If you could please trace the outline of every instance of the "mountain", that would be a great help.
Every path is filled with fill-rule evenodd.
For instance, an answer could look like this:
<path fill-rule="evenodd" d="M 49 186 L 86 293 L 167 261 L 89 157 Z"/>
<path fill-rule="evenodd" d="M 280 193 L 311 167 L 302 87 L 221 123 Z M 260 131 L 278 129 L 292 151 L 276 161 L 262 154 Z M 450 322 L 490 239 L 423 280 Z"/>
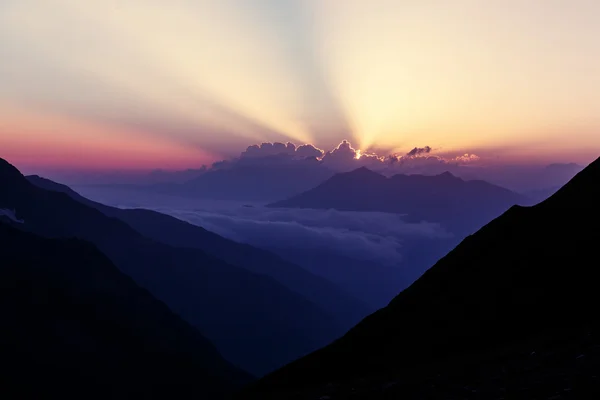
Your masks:
<path fill-rule="evenodd" d="M 331 177 L 334 172 L 318 163 L 316 159 L 293 162 L 281 162 L 277 156 L 261 158 L 260 163 L 254 163 L 244 160 L 225 168 L 218 168 L 209 170 L 196 178 L 182 184 L 172 184 L 154 185 L 145 189 L 161 193 L 198 198 L 206 198 L 224 200 L 247 201 L 270 201 L 295 195 L 309 189 Z"/>
<path fill-rule="evenodd" d="M 6 218 L 0 224 L 1 257 L 0 262 L 0 345 L 2 377 L 0 392 L 9 398 L 17 393 L 22 398 L 117 398 L 220 397 L 252 379 L 249 375 L 227 363 L 208 340 L 120 271 L 91 244 L 77 239 L 49 239 L 23 232 L 9 225 Z"/>
<path fill-rule="evenodd" d="M 155 241 L 140 234 L 122 221 L 107 216 L 95 209 L 72 199 L 66 194 L 42 189 L 32 185 L 15 167 L 0 159 L 0 209 L 16 210 L 16 217 L 24 221 L 20 228 L 42 236 L 58 238 L 76 237 L 92 242 L 123 272 L 131 277 L 207 337 L 228 361 L 256 375 L 261 375 L 326 344 L 344 331 L 333 316 L 302 296 L 288 289 L 273 279 L 223 262 L 197 249 L 171 246 Z"/>
<path fill-rule="evenodd" d="M 560 186 L 567 182 L 583 169 L 584 167 L 575 163 L 554 163 L 546 166 L 538 178 L 538 184 L 543 185 L 542 187 L 553 187 Z"/>
<path fill-rule="evenodd" d="M 398 174 L 388 178 L 364 167 L 349 172 L 337 174 L 311 190 L 285 200 L 270 204 L 269 207 L 334 209 L 350 211 L 374 211 L 407 214 L 406 221 L 418 222 L 423 220 L 439 223 L 456 233 L 469 234 L 514 204 L 525 201 L 524 197 L 507 189 L 480 180 L 466 181 L 447 172 L 435 176 Z"/>
<path fill-rule="evenodd" d="M 28 181 L 41 188 L 65 193 L 75 200 L 100 211 L 107 216 L 121 220 L 146 237 L 176 247 L 195 248 L 230 264 L 260 274 L 270 276 L 293 291 L 302 295 L 336 317 L 345 331 L 350 328 L 375 309 L 345 292 L 328 280 L 309 272 L 305 269 L 293 264 L 270 252 L 230 240 L 197 226 L 162 213 L 144 209 L 121 209 L 104 205 L 84 198 L 68 187 L 38 176 L 27 176 Z"/>
<path fill-rule="evenodd" d="M 598 159 L 547 200 L 532 207 L 515 206 L 466 239 L 387 306 L 366 318 L 344 336 L 330 345 L 267 376 L 246 393 L 246 399 L 259 394 L 261 399 L 274 398 L 346 398 L 531 398 L 598 398 L 600 367 L 600 317 L 596 311 L 600 300 L 597 277 L 598 257 L 598 236 L 595 230 L 600 223 L 600 159 Z"/>
<path fill-rule="evenodd" d="M 533 205 L 543 201 L 548 198 L 553 194 L 557 192 L 561 187 L 557 186 L 555 187 L 551 187 L 540 189 L 533 190 L 522 193 L 531 201 L 529 205 Z"/>

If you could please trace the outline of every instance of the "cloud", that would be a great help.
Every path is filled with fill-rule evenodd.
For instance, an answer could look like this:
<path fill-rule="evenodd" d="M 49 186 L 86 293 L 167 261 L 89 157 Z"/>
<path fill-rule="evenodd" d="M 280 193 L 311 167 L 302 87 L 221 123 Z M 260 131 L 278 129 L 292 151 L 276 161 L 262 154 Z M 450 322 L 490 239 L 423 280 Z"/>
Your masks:
<path fill-rule="evenodd" d="M 456 237 L 452 236 L 437 224 L 424 222 L 416 223 L 406 223 L 400 215 L 374 212 L 355 212 L 332 210 L 292 209 L 268 208 L 239 202 L 185 198 L 135 190 L 131 188 L 89 187 L 76 188 L 82 195 L 102 203 L 123 208 L 145 208 L 168 214 L 206 229 L 229 239 L 271 251 L 314 274 L 330 280 L 358 298 L 376 307 L 382 307 L 395 295 L 413 281 L 432 264 L 436 256 L 442 256 L 446 251 L 445 243 L 455 242 Z"/>
<path fill-rule="evenodd" d="M 324 156 L 324 159 L 334 159 L 332 160 L 340 159 L 342 160 L 355 159 L 357 154 L 357 150 L 353 148 L 349 141 L 343 140 L 338 146 Z"/>
<path fill-rule="evenodd" d="M 417 155 L 430 153 L 432 149 L 431 148 L 430 146 L 426 146 L 422 148 L 415 147 L 405 155 L 409 156 L 415 156 Z"/>
<path fill-rule="evenodd" d="M 429 154 L 433 150 L 428 146 L 421 148 L 414 148 L 404 156 L 392 155 L 386 157 L 385 161 L 387 165 L 383 172 L 390 174 L 396 173 L 419 174 L 429 175 L 442 173 L 448 171 L 460 175 L 460 172 L 464 170 L 464 166 L 480 161 L 480 157 L 474 154 L 465 154 L 454 157 L 445 157 Z"/>
<path fill-rule="evenodd" d="M 431 146 L 415 147 L 403 155 L 395 154 L 381 155 L 371 152 L 365 152 L 354 148 L 349 140 L 343 140 L 340 144 L 330 151 L 325 152 L 311 144 L 297 145 L 293 143 L 268 142 L 251 145 L 236 158 L 221 161 L 213 164 L 213 169 L 233 168 L 237 166 L 257 165 L 274 166 L 295 163 L 302 168 L 301 162 L 313 169 L 316 164 L 337 172 L 346 172 L 361 167 L 366 167 L 379 172 L 390 175 L 400 173 L 407 173 L 431 175 L 449 171 L 455 173 L 459 171 L 461 166 L 477 162 L 481 159 L 475 154 L 465 154 L 453 157 L 443 157 L 439 155 L 432 154 L 433 150 Z"/>
<path fill-rule="evenodd" d="M 22 224 L 24 223 L 24 221 L 16 217 L 16 211 L 7 209 L 0 209 L 0 218 L 5 217 L 13 221 L 14 222 Z"/>
<path fill-rule="evenodd" d="M 230 239 L 268 249 L 318 251 L 322 249 L 347 257 L 398 267 L 402 262 L 403 241 L 418 238 L 425 240 L 450 237 L 438 224 L 424 222 L 416 224 L 403 222 L 399 215 L 373 212 L 351 212 L 331 210 L 274 209 L 259 207 L 222 206 L 217 208 L 213 205 L 204 209 L 186 210 L 164 207 L 155 209 L 200 226 Z"/>
<path fill-rule="evenodd" d="M 250 157 L 265 157 L 269 156 L 286 154 L 287 155 L 292 155 L 295 153 L 296 147 L 294 144 L 289 142 L 285 144 L 284 143 L 276 142 L 274 143 L 266 142 L 259 145 L 252 145 L 247 148 L 246 151 L 242 152 L 240 156 L 241 158 Z"/>
<path fill-rule="evenodd" d="M 322 159 L 323 165 L 339 171 L 348 171 L 363 166 L 375 169 L 381 169 L 385 164 L 385 158 L 373 153 L 365 153 L 359 150 L 353 148 L 350 142 L 344 139 L 338 146 L 331 151 L 325 154 Z"/>
<path fill-rule="evenodd" d="M 328 152 L 323 156 L 322 161 L 325 166 L 332 167 L 335 169 L 342 170 L 347 169 L 347 166 L 353 164 L 358 158 L 359 153 L 352 146 L 347 140 L 343 140 L 337 147 L 332 150 Z"/>
<path fill-rule="evenodd" d="M 310 144 L 305 144 L 298 147 L 293 143 L 289 142 L 285 143 L 275 142 L 272 143 L 266 142 L 259 145 L 254 145 L 248 146 L 246 150 L 240 154 L 240 158 L 262 158 L 276 156 L 289 156 L 289 157 L 302 159 L 312 157 L 322 157 L 323 151 Z"/>
<path fill-rule="evenodd" d="M 479 161 L 480 157 L 474 154 L 470 154 L 466 153 L 466 154 L 453 158 L 448 162 L 452 162 L 466 164 L 473 162 Z"/>
<path fill-rule="evenodd" d="M 317 148 L 311 144 L 306 144 L 299 146 L 296 149 L 296 153 L 294 154 L 298 157 L 303 158 L 319 158 L 323 157 L 324 153 L 324 151 L 320 149 Z"/>
<path fill-rule="evenodd" d="M 240 202 L 193 199 L 138 191 L 125 188 L 91 187 L 76 187 L 83 196 L 102 203 L 123 208 L 146 208 L 161 212 L 203 227 L 208 230 L 233 240 L 268 249 L 279 250 L 295 250 L 318 251 L 322 249 L 357 260 L 371 261 L 402 268 L 403 256 L 409 250 L 407 242 L 413 244 L 416 240 L 425 245 L 439 239 L 449 238 L 451 235 L 437 224 L 428 222 L 412 223 L 405 222 L 400 215 L 380 212 L 357 212 L 333 210 L 268 208 L 257 205 L 250 207 Z"/>

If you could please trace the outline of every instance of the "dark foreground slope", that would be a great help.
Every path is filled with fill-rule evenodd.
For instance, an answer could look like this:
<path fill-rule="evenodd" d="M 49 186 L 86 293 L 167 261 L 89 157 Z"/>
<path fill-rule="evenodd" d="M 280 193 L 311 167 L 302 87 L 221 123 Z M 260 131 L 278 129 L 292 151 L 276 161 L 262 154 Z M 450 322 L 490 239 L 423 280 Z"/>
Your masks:
<path fill-rule="evenodd" d="M 332 316 L 307 299 L 283 286 L 271 278 L 236 267 L 208 255 L 198 249 L 173 247 L 145 237 L 120 220 L 108 217 L 99 211 L 76 201 L 65 194 L 46 190 L 34 186 L 11 165 L 0 159 L 0 209 L 16 209 L 17 217 L 25 221 L 20 228 L 45 237 L 76 237 L 92 242 L 120 269 L 205 335 L 228 361 L 256 375 L 261 375 L 326 344 L 342 333 L 342 329 Z"/>
<path fill-rule="evenodd" d="M 529 208 L 515 206 L 464 241 L 383 309 L 369 316 L 338 341 L 269 375 L 246 393 L 246 398 L 260 393 L 260 398 L 291 398 L 326 394 L 332 398 L 526 398 L 548 398 L 576 393 L 589 396 L 589 390 L 598 390 L 600 371 L 600 317 L 596 310 L 600 303 L 598 247 L 600 239 L 597 228 L 600 224 L 600 158 L 589 166 L 548 200 Z"/>
<path fill-rule="evenodd" d="M 188 324 L 172 313 L 165 304 L 157 300 L 122 273 L 91 244 L 78 240 L 47 239 L 20 231 L 0 221 L 0 345 L 1 397 L 36 398 L 180 398 L 219 398 L 249 380 L 250 376 L 228 364 L 218 353 L 213 345 Z"/>
<path fill-rule="evenodd" d="M 176 247 L 196 248 L 229 264 L 243 268 L 252 272 L 269 276 L 290 289 L 316 304 L 336 317 L 345 331 L 376 309 L 360 301 L 326 279 L 320 277 L 265 250 L 230 240 L 197 226 L 162 213 L 144 209 L 121 209 L 104 205 L 85 198 L 66 186 L 38 176 L 27 176 L 30 182 L 43 189 L 66 193 L 75 200 L 98 210 L 108 216 L 121 220 L 146 237 Z"/>
<path fill-rule="evenodd" d="M 507 189 L 480 180 L 466 181 L 447 172 L 436 176 L 398 174 L 388 178 L 364 167 L 346 173 L 339 173 L 311 190 L 285 200 L 271 204 L 270 207 L 332 209 L 351 211 L 373 211 L 406 214 L 406 221 L 418 222 L 423 220 L 440 223 L 457 234 L 470 234 L 515 204 L 524 203 L 524 197 Z"/>

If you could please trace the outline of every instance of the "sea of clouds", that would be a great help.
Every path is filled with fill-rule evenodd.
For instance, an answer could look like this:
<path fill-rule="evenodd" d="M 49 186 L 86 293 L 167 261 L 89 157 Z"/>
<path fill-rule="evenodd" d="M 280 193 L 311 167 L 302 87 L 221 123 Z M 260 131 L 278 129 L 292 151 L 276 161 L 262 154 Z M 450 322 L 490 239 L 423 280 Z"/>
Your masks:
<path fill-rule="evenodd" d="M 123 208 L 145 208 L 168 214 L 201 227 L 230 239 L 258 247 L 270 249 L 318 251 L 322 249 L 333 251 L 342 256 L 390 265 L 399 265 L 402 261 L 403 244 L 405 240 L 446 238 L 450 235 L 437 224 L 427 222 L 415 223 L 404 222 L 401 215 L 376 212 L 357 212 L 333 210 L 293 209 L 268 208 L 261 204 L 249 204 L 238 202 L 195 200 L 156 194 L 150 194 L 124 189 L 120 190 L 85 187 L 77 190 L 84 196 L 102 203 Z"/>

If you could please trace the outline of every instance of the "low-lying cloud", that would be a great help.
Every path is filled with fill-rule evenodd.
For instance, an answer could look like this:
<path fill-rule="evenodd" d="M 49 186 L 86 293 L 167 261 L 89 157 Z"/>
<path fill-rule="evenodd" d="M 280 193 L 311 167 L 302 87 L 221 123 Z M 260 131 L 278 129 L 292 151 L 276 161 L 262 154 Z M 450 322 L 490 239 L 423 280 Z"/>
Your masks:
<path fill-rule="evenodd" d="M 437 224 L 425 222 L 417 223 L 405 223 L 400 215 L 374 212 L 353 212 L 333 210 L 293 209 L 275 209 L 256 206 L 231 205 L 220 206 L 214 203 L 202 209 L 187 209 L 168 207 L 146 206 L 199 226 L 233 240 L 266 249 L 319 251 L 324 250 L 346 257 L 396 266 L 401 265 L 404 240 L 421 238 L 425 241 L 451 236 Z"/>
<path fill-rule="evenodd" d="M 401 263 L 401 240 L 396 237 L 327 226 L 310 226 L 294 221 L 277 221 L 255 216 L 229 216 L 220 214 L 201 212 L 187 213 L 172 213 L 177 217 L 202 226 L 209 230 L 234 240 L 260 247 L 272 249 L 300 249 L 308 251 L 314 251 L 325 250 L 355 259 L 362 259 L 387 264 Z"/>
<path fill-rule="evenodd" d="M 246 204 L 241 202 L 204 200 L 148 193 L 123 188 L 118 191 L 105 187 L 97 187 L 79 191 L 87 197 L 114 206 L 125 208 L 145 208 L 168 214 L 206 229 L 229 239 L 271 251 L 317 275 L 329 280 L 358 298 L 377 308 L 386 304 L 448 250 L 447 244 L 460 239 L 449 234 L 437 224 L 425 222 L 417 223 L 406 223 L 401 215 L 377 212 L 356 212 L 333 210 L 268 208 L 258 204 Z"/>
<path fill-rule="evenodd" d="M 403 239 L 412 238 L 434 239 L 449 236 L 438 225 L 429 223 L 409 224 L 402 221 L 400 216 L 382 213 L 341 212 L 334 210 L 273 210 L 261 208 L 243 210 L 239 209 L 232 212 L 222 213 L 207 211 L 170 211 L 172 215 L 198 225 L 234 240 L 265 248 L 320 250 L 324 249 L 347 257 L 372 261 L 388 265 L 399 265 L 402 260 Z"/>

